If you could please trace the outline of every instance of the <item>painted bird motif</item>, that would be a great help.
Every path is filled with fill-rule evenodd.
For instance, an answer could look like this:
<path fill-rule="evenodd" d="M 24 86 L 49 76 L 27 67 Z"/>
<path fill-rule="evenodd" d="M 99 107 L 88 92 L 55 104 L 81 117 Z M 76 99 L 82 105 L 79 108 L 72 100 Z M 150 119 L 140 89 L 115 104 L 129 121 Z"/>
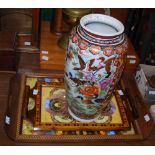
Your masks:
<path fill-rule="evenodd" d="M 76 67 L 72 68 L 75 70 L 79 70 L 92 71 L 97 71 L 105 67 L 106 72 L 109 73 L 110 73 L 111 67 L 111 63 L 114 61 L 115 57 L 113 57 L 107 60 L 106 61 L 104 57 L 97 58 L 99 59 L 97 60 L 101 60 L 100 61 L 98 66 L 92 66 L 95 61 L 95 59 L 88 60 L 90 61 L 86 63 L 85 63 L 81 56 L 79 54 L 78 56 L 80 67 Z"/>

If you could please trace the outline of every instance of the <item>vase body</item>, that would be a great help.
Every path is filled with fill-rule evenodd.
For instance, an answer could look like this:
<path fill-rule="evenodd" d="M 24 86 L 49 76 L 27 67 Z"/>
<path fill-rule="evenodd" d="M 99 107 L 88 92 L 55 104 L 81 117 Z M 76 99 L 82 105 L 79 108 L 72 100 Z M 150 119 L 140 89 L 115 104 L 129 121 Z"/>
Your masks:
<path fill-rule="evenodd" d="M 127 40 L 126 40 L 123 32 L 124 28 L 123 24 L 116 19 L 112 17 L 104 15 L 98 14 L 90 14 L 81 18 L 79 25 L 73 28 L 70 34 L 68 48 L 66 55 L 65 64 L 65 81 L 66 97 L 68 104 L 69 112 L 73 117 L 79 121 L 84 122 L 90 122 L 95 120 L 101 112 L 103 113 L 110 101 L 115 87 L 122 73 L 125 63 L 127 44 Z"/>

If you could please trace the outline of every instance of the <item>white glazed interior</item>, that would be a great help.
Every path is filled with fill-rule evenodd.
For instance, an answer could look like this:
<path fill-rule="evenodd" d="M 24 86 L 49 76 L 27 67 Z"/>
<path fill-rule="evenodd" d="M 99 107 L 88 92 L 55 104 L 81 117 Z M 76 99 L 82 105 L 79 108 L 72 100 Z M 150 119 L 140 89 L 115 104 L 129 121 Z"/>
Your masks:
<path fill-rule="evenodd" d="M 97 22 L 93 22 L 89 24 L 85 27 L 89 27 L 87 28 L 90 29 L 92 31 L 97 31 L 99 33 L 109 34 L 109 35 L 114 33 L 118 31 L 113 27 L 110 26 L 103 23 L 98 23 L 100 22 L 95 23 Z"/>
<path fill-rule="evenodd" d="M 81 26 L 87 31 L 97 35 L 104 36 L 116 36 L 122 34 L 124 31 L 124 25 L 118 20 L 110 16 L 101 14 L 90 14 L 83 16 L 80 21 Z M 96 30 L 96 31 L 91 29 L 87 26 L 86 25 L 90 23 L 94 23 L 92 22 L 96 22 L 105 24 L 110 26 L 116 29 L 117 31 L 118 32 L 113 32 L 112 34 L 112 32 L 108 34 L 109 33 L 102 33 Z"/>

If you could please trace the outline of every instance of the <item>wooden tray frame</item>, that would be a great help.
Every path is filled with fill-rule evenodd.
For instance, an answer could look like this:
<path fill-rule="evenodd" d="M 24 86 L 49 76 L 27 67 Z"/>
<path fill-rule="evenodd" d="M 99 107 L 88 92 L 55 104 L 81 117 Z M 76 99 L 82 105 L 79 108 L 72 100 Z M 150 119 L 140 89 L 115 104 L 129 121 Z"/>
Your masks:
<path fill-rule="evenodd" d="M 48 73 L 28 73 L 30 72 L 19 75 L 15 75 L 17 76 L 12 79 L 11 85 L 12 83 L 11 88 L 12 88 L 10 92 L 8 104 L 8 107 L 6 115 L 9 115 L 11 119 L 11 123 L 10 124 L 6 124 L 6 131 L 9 137 L 14 140 L 22 142 L 75 142 L 94 141 L 121 141 L 140 140 L 144 139 L 144 138 L 138 123 L 137 120 L 133 120 L 132 123 L 134 127 L 136 133 L 133 135 L 115 135 L 111 136 L 107 135 L 61 135 L 63 136 L 57 135 L 27 135 L 21 134 L 21 127 L 23 115 L 22 112 L 22 107 L 24 103 L 25 91 L 25 87 L 26 77 L 50 77 L 54 76 L 57 77 L 61 77 L 63 73 L 64 72 L 55 72 L 47 74 Z"/>

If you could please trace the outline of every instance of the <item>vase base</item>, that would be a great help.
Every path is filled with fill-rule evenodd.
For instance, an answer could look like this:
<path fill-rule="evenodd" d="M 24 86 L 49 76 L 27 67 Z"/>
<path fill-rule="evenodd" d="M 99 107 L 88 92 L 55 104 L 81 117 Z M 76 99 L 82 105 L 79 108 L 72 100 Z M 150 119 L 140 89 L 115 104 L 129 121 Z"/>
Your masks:
<path fill-rule="evenodd" d="M 98 118 L 90 119 L 86 120 L 88 119 L 82 119 L 78 117 L 68 108 L 68 111 L 69 113 L 72 117 L 73 118 L 78 121 L 81 122 L 88 123 L 93 122 Z"/>

